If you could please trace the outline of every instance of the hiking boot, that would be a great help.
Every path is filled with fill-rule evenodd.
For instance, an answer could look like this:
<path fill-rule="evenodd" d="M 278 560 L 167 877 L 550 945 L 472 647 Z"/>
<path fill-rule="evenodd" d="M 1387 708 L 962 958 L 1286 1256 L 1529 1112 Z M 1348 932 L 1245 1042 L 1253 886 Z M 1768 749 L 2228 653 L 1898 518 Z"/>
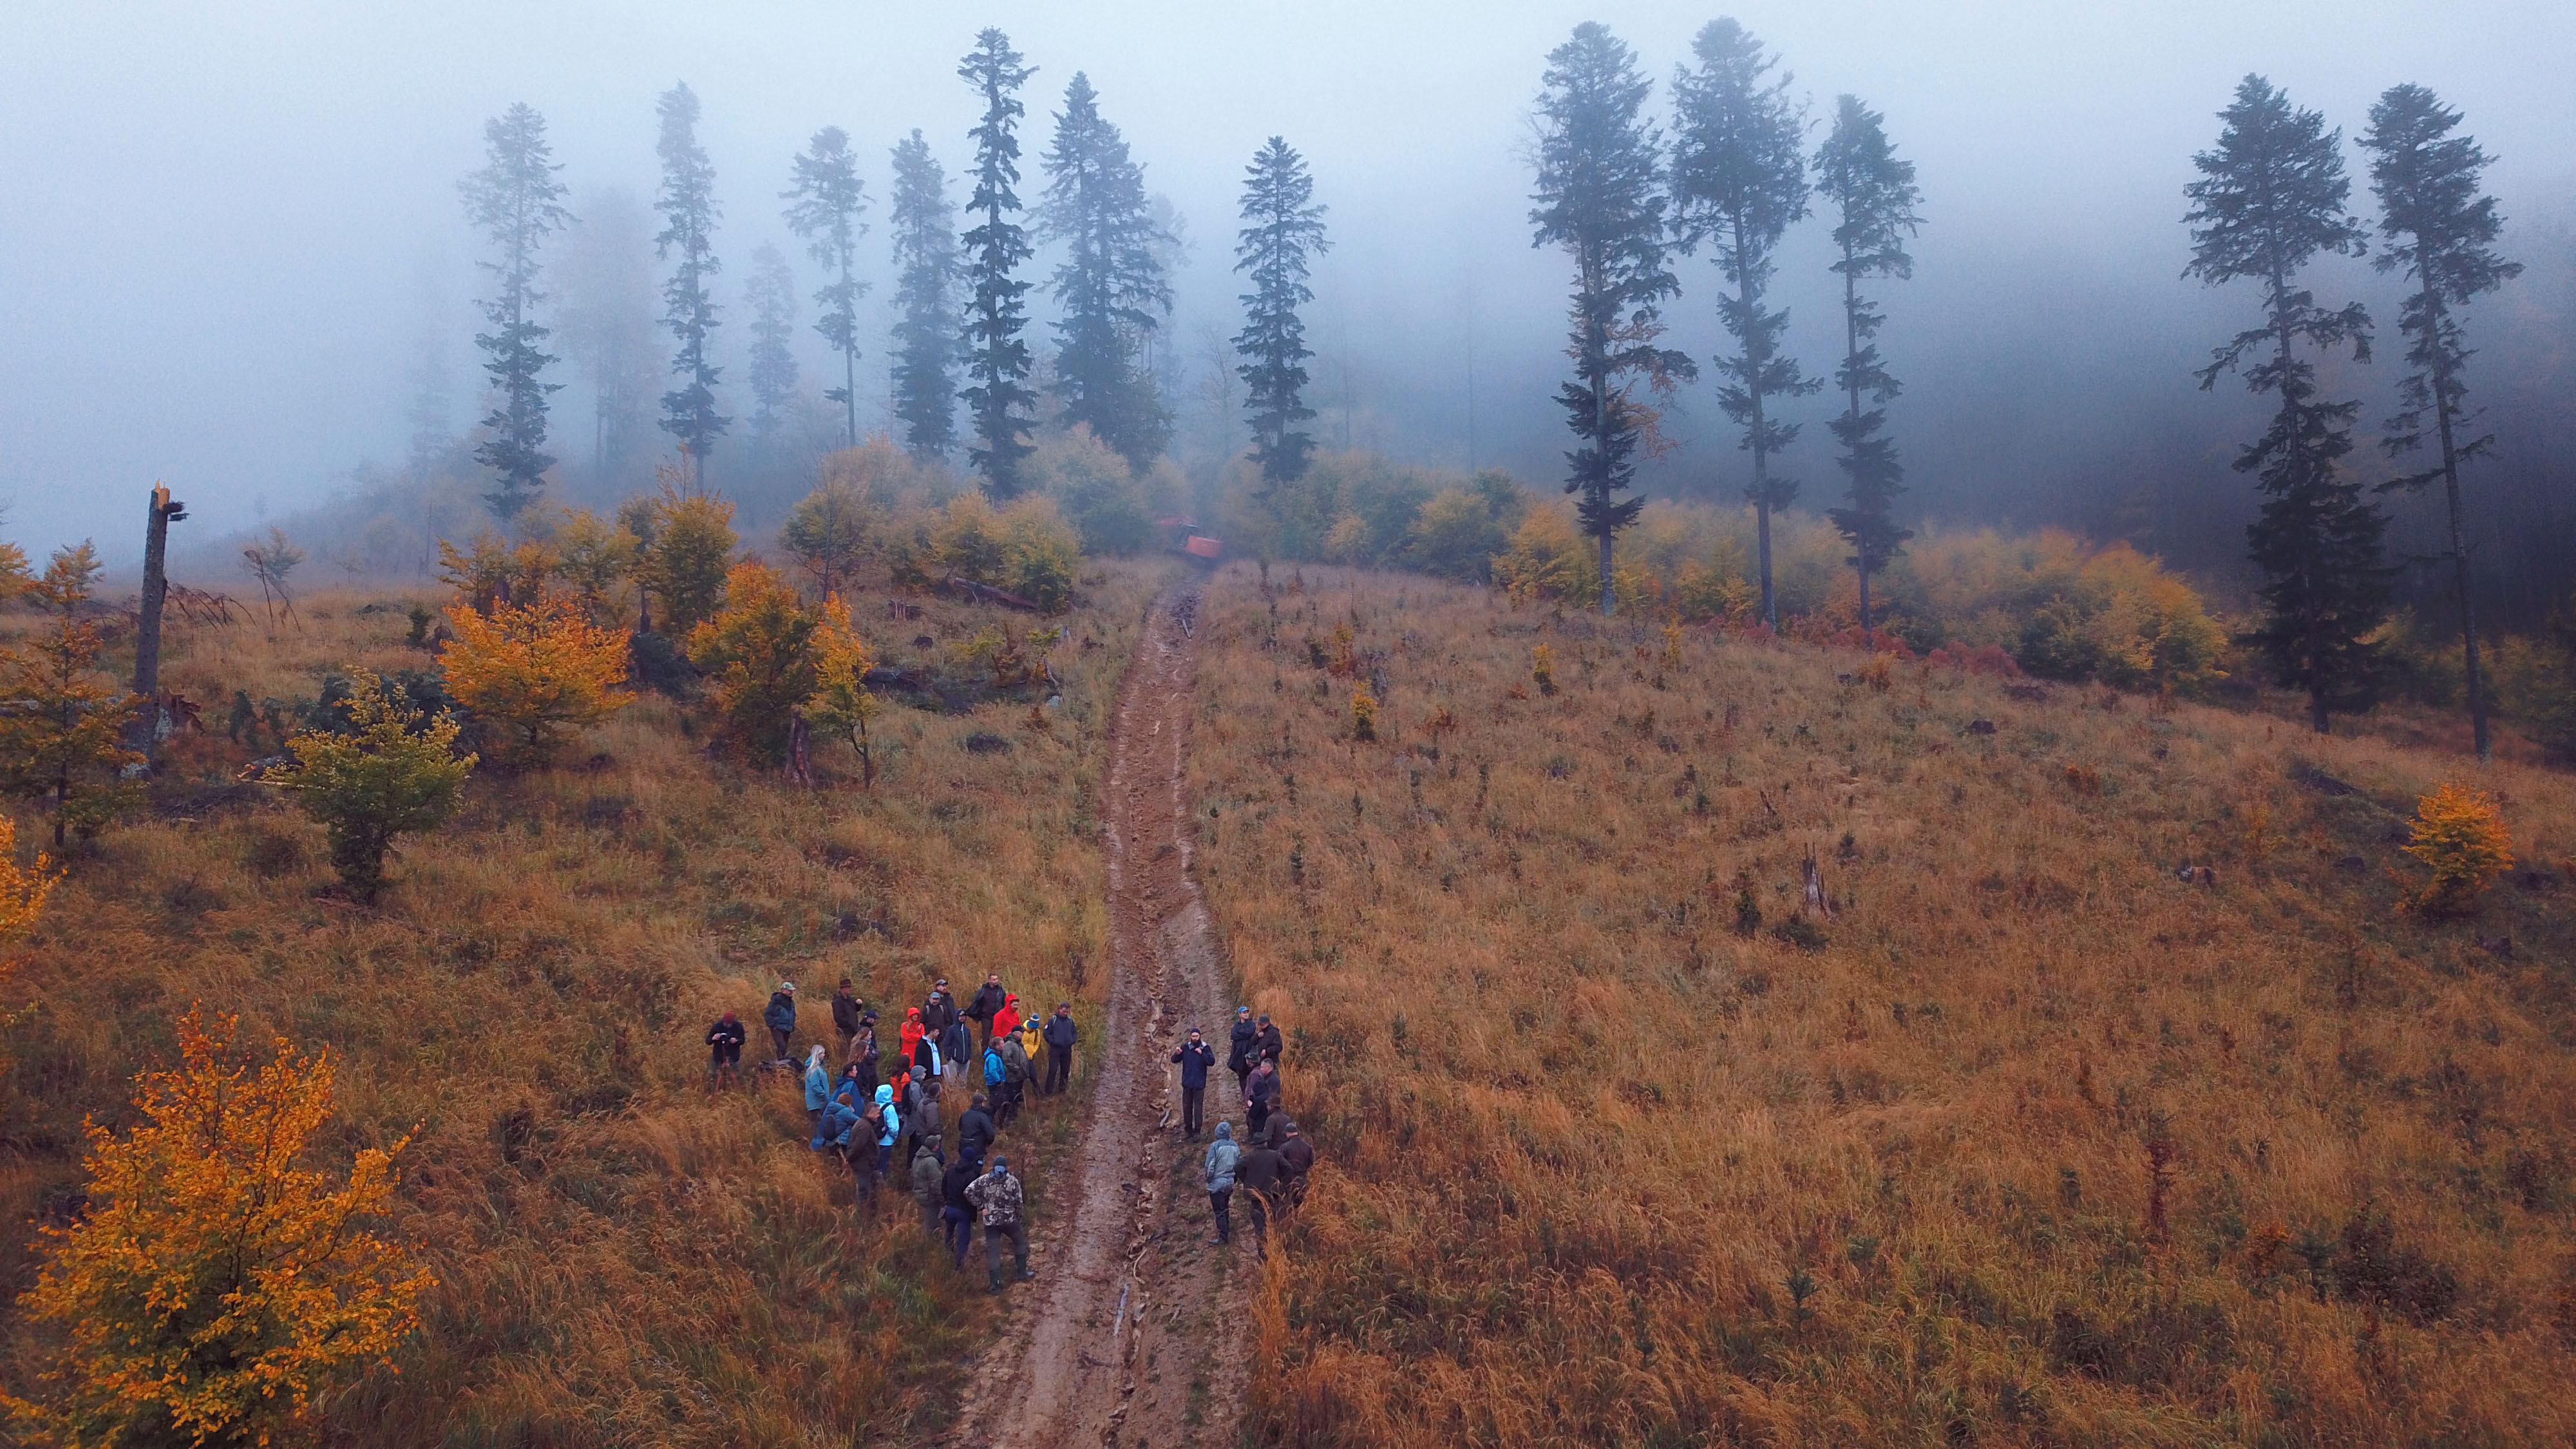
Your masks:
<path fill-rule="evenodd" d="M 1017 1281 L 1035 1281 L 1038 1275 L 1023 1267 L 1017 1274 Z"/>

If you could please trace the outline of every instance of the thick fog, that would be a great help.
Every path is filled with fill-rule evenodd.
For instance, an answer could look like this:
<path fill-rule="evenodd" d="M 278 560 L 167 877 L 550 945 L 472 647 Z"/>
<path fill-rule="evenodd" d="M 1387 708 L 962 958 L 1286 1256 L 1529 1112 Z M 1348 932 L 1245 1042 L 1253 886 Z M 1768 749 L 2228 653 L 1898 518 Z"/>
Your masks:
<path fill-rule="evenodd" d="M 1309 157 L 1334 235 L 1310 317 L 1319 437 L 1429 462 L 1506 466 L 1537 487 L 1559 478 L 1564 265 L 1528 241 L 1529 117 L 1545 55 L 1579 20 L 1604 20 L 1648 62 L 1658 109 L 1699 25 L 1731 12 L 1780 53 L 1820 120 L 1845 90 L 1880 109 L 1926 196 L 1914 281 L 1886 283 L 1883 349 L 1908 389 L 1891 414 L 1919 518 L 2070 525 L 2222 569 L 2240 548 L 2250 486 L 2226 467 L 2259 409 L 2231 382 L 2205 397 L 2189 376 L 2211 345 L 2254 318 L 2254 291 L 2185 282 L 2184 187 L 2238 78 L 2259 70 L 2353 135 L 2388 84 L 2419 81 L 2466 110 L 2529 274 L 2473 313 L 2474 387 L 2503 439 L 2478 479 L 2504 551 L 2576 530 L 2568 343 L 2576 328 L 2574 7 L 2557 0 L 1879 3 L 1173 3 L 997 3 L 978 8 L 839 3 L 149 3 L 13 5 L 0 98 L 0 484 L 7 536 L 36 551 L 88 535 L 121 567 L 138 551 L 144 487 L 166 479 L 195 510 L 185 532 L 200 545 L 323 500 L 361 465 L 402 466 L 430 375 L 431 423 L 460 434 L 478 413 L 474 258 L 455 183 L 482 162 L 482 122 L 519 100 L 544 113 L 585 229 L 555 240 L 548 256 L 630 249 L 656 184 L 654 98 L 679 79 L 698 92 L 721 193 L 728 384 L 742 380 L 742 286 L 759 243 L 779 243 L 808 294 L 819 282 L 778 216 L 790 158 L 821 125 L 845 126 L 869 163 L 871 320 L 885 323 L 887 148 L 918 126 L 956 181 L 976 103 L 953 71 L 980 25 L 1001 25 L 1032 65 L 1026 184 L 1067 80 L 1086 71 L 1191 241 L 1168 338 L 1181 450 L 1208 453 L 1223 440 L 1203 388 L 1236 321 L 1231 261 L 1237 183 L 1256 145 L 1278 132 Z M 1736 497 L 1747 470 L 1704 382 L 1683 392 L 1656 492 Z M 1828 376 L 1841 339 L 1821 217 L 1794 232 L 1781 266 L 1796 355 Z M 2319 295 L 2368 299 L 2384 333 L 2379 364 L 2332 374 L 2377 427 L 2397 379 L 2396 283 L 2359 262 L 2318 269 Z M 1720 345 L 1713 264 L 1685 258 L 1671 342 L 1704 359 Z M 1786 465 L 1818 507 L 1838 488 L 1819 396 Z M 580 386 L 557 394 L 556 453 L 588 459 L 593 427 Z M 883 331 L 862 359 L 861 404 L 884 418 Z M 808 387 L 838 380 L 821 339 L 799 326 Z"/>

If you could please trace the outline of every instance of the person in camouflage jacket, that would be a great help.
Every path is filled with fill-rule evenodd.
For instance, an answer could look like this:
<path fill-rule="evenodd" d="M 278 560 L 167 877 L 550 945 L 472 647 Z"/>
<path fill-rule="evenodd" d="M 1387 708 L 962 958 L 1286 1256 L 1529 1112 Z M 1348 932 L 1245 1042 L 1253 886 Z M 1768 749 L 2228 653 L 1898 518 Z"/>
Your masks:
<path fill-rule="evenodd" d="M 1032 1280 L 1036 1276 L 1028 1269 L 1028 1252 L 1023 1210 L 1023 1189 L 1020 1180 L 1008 1172 L 1006 1159 L 997 1153 L 988 1172 L 969 1185 L 965 1195 L 976 1208 L 985 1233 L 988 1259 L 990 1292 L 1002 1292 L 1002 1248 L 1006 1239 L 1013 1247 L 1018 1281 Z"/>

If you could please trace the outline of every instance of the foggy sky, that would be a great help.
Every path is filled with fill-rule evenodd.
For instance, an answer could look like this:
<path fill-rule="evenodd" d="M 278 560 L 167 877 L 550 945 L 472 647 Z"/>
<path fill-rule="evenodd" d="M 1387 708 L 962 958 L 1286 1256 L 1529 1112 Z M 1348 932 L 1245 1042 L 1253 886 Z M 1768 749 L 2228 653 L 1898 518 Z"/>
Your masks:
<path fill-rule="evenodd" d="M 1316 433 L 1350 440 L 1430 462 L 1467 462 L 1471 355 L 1475 459 L 1551 485 L 1559 473 L 1564 265 L 1528 244 L 1528 122 L 1544 56 L 1579 20 L 1600 19 L 1641 52 L 1667 116 L 1669 80 L 1699 25 L 1733 13 L 1782 56 L 1821 123 L 1843 90 L 1879 109 L 1926 193 L 1915 281 L 1885 284 L 1884 350 L 1909 389 L 1891 414 L 1921 513 L 1956 519 L 2043 515 L 2062 490 L 2143 491 L 2141 532 L 2175 528 L 2151 495 L 2176 470 L 2221 478 L 2254 407 L 2231 387 L 2203 398 L 2188 377 L 2212 344 L 2253 317 L 2253 292 L 2184 282 L 2183 186 L 2238 78 L 2257 69 L 2353 135 L 2388 84 L 2416 80 L 2468 111 L 2524 260 L 2567 266 L 2576 132 L 2576 5 L 2519 0 L 2082 3 L 1472 3 L 1341 0 L 934 5 L 566 0 L 17 3 L 0 12 L 9 76 L 0 99 L 0 495 L 11 502 L 2 532 L 34 553 L 91 534 L 114 565 L 137 554 L 142 490 L 158 477 L 191 503 L 199 541 L 323 498 L 360 460 L 401 463 L 410 381 L 426 335 L 442 334 L 460 430 L 474 416 L 476 244 L 461 220 L 455 182 L 482 162 L 482 122 L 518 100 L 543 111 L 574 198 L 606 186 L 651 195 L 656 94 L 683 78 L 698 92 L 721 195 L 730 411 L 742 414 L 740 284 L 758 242 L 781 241 L 809 294 L 818 279 L 777 218 L 789 159 L 822 124 L 848 128 L 867 166 L 872 318 L 886 301 L 887 147 L 918 125 L 955 180 L 976 106 L 953 69 L 981 24 L 999 24 L 1031 63 L 1025 197 L 1065 82 L 1084 70 L 1196 244 L 1178 284 L 1177 345 L 1237 326 L 1230 260 L 1241 168 L 1274 131 L 1309 157 L 1337 247 L 1315 277 Z M 1685 391 L 1657 488 L 1733 497 L 1745 471 L 1705 383 Z M 1793 234 L 1780 284 L 1809 375 L 1829 375 L 1840 340 L 1821 217 Z M 1684 258 L 1670 341 L 1704 360 L 1719 343 L 1714 266 Z M 2320 296 L 2370 298 L 2390 345 L 2364 388 L 2381 398 L 2395 382 L 2394 285 L 2359 263 L 2319 271 Z M 1836 489 L 1820 397 L 1788 465 L 1818 506 Z M 862 397 L 883 396 L 883 336 L 862 360 Z M 559 413 L 556 452 L 572 455 L 587 422 Z M 814 386 L 828 354 L 801 328 L 800 357 Z"/>

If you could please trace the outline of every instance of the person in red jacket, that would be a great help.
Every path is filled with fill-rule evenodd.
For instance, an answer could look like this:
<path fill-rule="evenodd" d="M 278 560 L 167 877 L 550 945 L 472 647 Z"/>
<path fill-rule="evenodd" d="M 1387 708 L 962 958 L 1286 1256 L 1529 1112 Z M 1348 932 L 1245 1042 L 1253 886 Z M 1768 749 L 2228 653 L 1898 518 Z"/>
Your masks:
<path fill-rule="evenodd" d="M 999 1035 L 1016 1031 L 1025 1019 L 1018 1005 L 1019 999 L 1016 994 L 1005 992 L 1003 1003 L 991 1019 L 993 1037 L 988 1037 L 988 1044 Z"/>
<path fill-rule="evenodd" d="M 907 1008 L 906 1019 L 899 1031 L 899 1053 L 902 1064 L 907 1069 L 913 1067 L 917 1048 L 924 1034 L 924 1028 L 920 1008 Z"/>

